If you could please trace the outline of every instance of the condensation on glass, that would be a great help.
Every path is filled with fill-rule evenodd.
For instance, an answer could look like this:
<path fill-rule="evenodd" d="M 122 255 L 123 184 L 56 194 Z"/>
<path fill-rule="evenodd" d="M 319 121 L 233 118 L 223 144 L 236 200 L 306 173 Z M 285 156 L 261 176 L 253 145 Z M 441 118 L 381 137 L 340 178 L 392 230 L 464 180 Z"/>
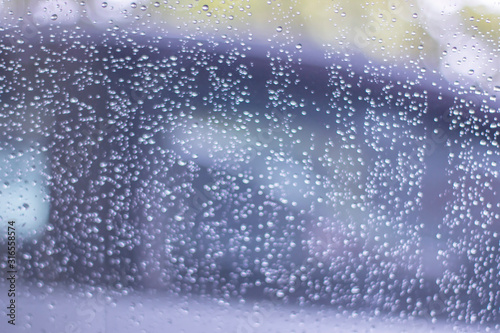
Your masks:
<path fill-rule="evenodd" d="M 499 330 L 500 210 L 499 90 L 500 3 L 492 0 L 469 1 L 388 0 L 372 2 L 339 0 L 295 1 L 287 0 L 253 1 L 210 0 L 162 1 L 97 0 L 3 1 L 0 5 L 0 195 L 1 247 L 7 249 L 7 222 L 17 221 L 17 331 L 105 332 L 222 331 L 249 332 L 284 331 L 449 332 L 491 332 Z M 6 320 L 8 299 L 1 296 L 2 332 L 13 328 Z M 7 273 L 7 252 L 2 250 L 1 269 Z"/>

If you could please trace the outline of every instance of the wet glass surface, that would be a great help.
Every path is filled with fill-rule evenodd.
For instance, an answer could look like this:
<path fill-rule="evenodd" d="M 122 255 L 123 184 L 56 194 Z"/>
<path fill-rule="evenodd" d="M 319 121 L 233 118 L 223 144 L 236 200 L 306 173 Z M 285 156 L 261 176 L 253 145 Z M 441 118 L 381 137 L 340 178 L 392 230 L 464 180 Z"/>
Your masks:
<path fill-rule="evenodd" d="M 500 152 L 499 147 L 499 4 L 495 2 L 410 2 L 280 1 L 259 2 L 205 1 L 34 1 L 2 2 L 0 33 L 0 211 L 3 272 L 9 276 L 8 221 L 15 221 L 16 325 L 9 325 L 9 280 L 1 283 L 2 331 L 121 332 L 205 331 L 268 332 L 493 332 L 499 329 Z"/>

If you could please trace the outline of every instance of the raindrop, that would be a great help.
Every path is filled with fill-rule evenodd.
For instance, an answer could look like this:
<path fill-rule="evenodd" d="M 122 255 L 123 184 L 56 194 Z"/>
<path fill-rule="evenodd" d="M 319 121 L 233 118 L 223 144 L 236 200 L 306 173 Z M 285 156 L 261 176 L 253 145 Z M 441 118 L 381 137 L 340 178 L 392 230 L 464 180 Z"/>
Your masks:
<path fill-rule="evenodd" d="M 52 21 L 53 21 L 57 20 L 58 16 L 57 14 L 52 14 L 54 15 L 50 15 L 52 16 L 50 17 Z"/>
<path fill-rule="evenodd" d="M 207 5 L 203 5 L 202 7 L 203 11 L 208 11 L 209 10 L 209 6 Z"/>

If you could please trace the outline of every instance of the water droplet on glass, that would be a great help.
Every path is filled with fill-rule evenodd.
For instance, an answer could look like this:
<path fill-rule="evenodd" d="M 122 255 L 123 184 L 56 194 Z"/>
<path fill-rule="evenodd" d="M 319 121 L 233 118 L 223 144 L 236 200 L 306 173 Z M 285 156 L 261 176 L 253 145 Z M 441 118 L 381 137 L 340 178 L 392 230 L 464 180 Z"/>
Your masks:
<path fill-rule="evenodd" d="M 208 11 L 209 10 L 209 6 L 207 5 L 203 5 L 202 9 L 204 10 L 202 11 Z"/>

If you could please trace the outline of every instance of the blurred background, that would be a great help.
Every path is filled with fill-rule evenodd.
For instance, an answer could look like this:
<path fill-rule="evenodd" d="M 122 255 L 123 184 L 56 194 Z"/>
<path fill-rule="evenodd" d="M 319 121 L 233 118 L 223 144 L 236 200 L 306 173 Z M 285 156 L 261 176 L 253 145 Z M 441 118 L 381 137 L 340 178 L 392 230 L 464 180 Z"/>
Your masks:
<path fill-rule="evenodd" d="M 2 1 L 0 7 L 0 221 L 16 220 L 20 295 L 18 314 L 19 330 L 78 332 L 107 332 L 120 325 L 121 330 L 155 332 L 164 329 L 194 331 L 274 332 L 285 327 L 309 331 L 421 332 L 438 331 L 499 331 L 500 210 L 499 91 L 500 2 L 496 1 L 278 1 L 33 1 Z M 2 269 L 7 272 L 6 231 L 1 236 Z"/>

